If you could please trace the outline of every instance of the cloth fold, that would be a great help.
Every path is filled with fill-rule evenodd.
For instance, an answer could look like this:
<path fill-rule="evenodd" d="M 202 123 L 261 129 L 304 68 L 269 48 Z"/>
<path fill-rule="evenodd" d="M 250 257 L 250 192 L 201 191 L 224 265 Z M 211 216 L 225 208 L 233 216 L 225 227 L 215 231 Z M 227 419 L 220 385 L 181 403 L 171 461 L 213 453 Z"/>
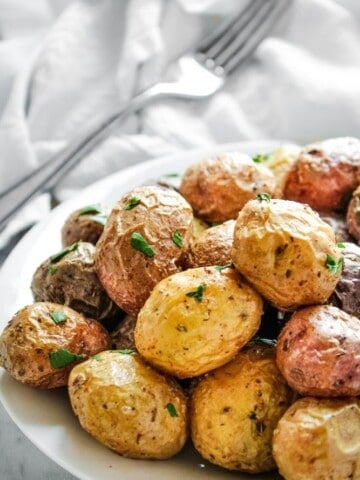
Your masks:
<path fill-rule="evenodd" d="M 168 61 L 192 46 L 222 20 L 244 6 L 247 0 L 104 0 L 100 2 L 93 0 L 40 0 L 32 2 L 17 0 L 0 0 L 0 114 L 0 149 L 2 157 L 0 164 L 0 191 L 50 158 L 97 118 L 158 80 Z M 245 140 L 279 138 L 302 144 L 331 136 L 358 135 L 360 126 L 360 3 L 354 0 L 293 0 L 291 7 L 267 39 L 263 41 L 250 60 L 234 73 L 223 90 L 211 98 L 200 102 L 163 100 L 151 105 L 119 126 L 101 145 L 71 171 L 56 187 L 55 196 L 62 201 L 90 183 L 117 170 L 151 158 L 196 147 Z M 43 216 L 48 195 L 29 204 L 0 236 L 0 245 L 19 228 Z"/>

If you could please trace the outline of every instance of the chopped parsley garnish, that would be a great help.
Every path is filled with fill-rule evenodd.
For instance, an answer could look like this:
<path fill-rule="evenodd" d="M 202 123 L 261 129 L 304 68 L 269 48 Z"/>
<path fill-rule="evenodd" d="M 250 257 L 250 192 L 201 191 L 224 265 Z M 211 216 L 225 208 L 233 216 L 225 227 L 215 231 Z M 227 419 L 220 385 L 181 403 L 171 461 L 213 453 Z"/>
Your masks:
<path fill-rule="evenodd" d="M 148 243 L 140 233 L 136 232 L 133 232 L 131 236 L 131 245 L 134 249 L 139 251 L 149 257 L 151 257 L 155 256 L 155 252 L 152 246 L 148 244 Z"/>
<path fill-rule="evenodd" d="M 258 154 L 254 156 L 253 155 L 252 160 L 256 163 L 262 163 L 268 160 L 270 154 Z"/>
<path fill-rule="evenodd" d="M 172 236 L 172 240 L 174 244 L 180 248 L 184 247 L 183 246 L 183 240 L 180 232 L 178 231 L 180 230 L 176 230 Z"/>
<path fill-rule="evenodd" d="M 227 263 L 229 264 L 221 265 L 217 265 L 216 264 L 215 269 L 220 272 L 225 269 L 232 268 L 234 267 L 233 263 Z"/>
<path fill-rule="evenodd" d="M 53 368 L 62 368 L 74 362 L 80 360 L 84 360 L 85 356 L 81 354 L 80 355 L 73 353 L 66 349 L 59 349 L 58 351 L 52 352 L 49 353 L 49 357 L 50 363 Z"/>
<path fill-rule="evenodd" d="M 344 243 L 340 242 L 339 241 L 336 245 L 337 247 L 341 249 L 345 248 L 345 247 Z"/>
<path fill-rule="evenodd" d="M 123 209 L 126 210 L 130 210 L 137 206 L 140 203 L 141 199 L 135 196 L 132 196 L 127 204 L 124 205 Z"/>
<path fill-rule="evenodd" d="M 195 299 L 196 301 L 201 302 L 203 297 L 203 293 L 206 286 L 207 285 L 203 283 L 199 285 L 195 291 L 193 291 L 186 293 L 186 296 L 190 297 Z"/>
<path fill-rule="evenodd" d="M 122 354 L 128 355 L 134 353 L 134 350 L 130 349 L 117 349 L 119 350 L 115 350 L 115 352 Z"/>
<path fill-rule="evenodd" d="M 56 311 L 51 314 L 50 315 L 51 319 L 53 320 L 55 324 L 60 324 L 65 322 L 67 318 L 65 314 L 61 311 Z"/>
<path fill-rule="evenodd" d="M 102 357 L 98 354 L 96 354 L 92 356 L 93 359 L 99 362 L 102 361 Z"/>
<path fill-rule="evenodd" d="M 78 215 L 80 216 L 88 214 L 101 214 L 104 212 L 99 204 L 95 204 L 93 205 L 88 205 L 81 209 Z"/>
<path fill-rule="evenodd" d="M 105 225 L 107 221 L 107 215 L 104 213 L 100 213 L 102 214 L 95 215 L 91 217 L 91 220 L 101 225 L 105 226 Z"/>
<path fill-rule="evenodd" d="M 166 406 L 166 408 L 168 411 L 171 417 L 177 417 L 179 416 L 177 411 L 175 407 L 172 403 L 168 403 Z"/>
<path fill-rule="evenodd" d="M 331 256 L 327 254 L 326 261 L 326 266 L 330 271 L 330 272 L 335 274 L 339 272 L 341 270 L 343 263 L 343 257 L 341 257 L 337 260 L 335 259 Z"/>
<path fill-rule="evenodd" d="M 51 262 L 54 263 L 58 262 L 58 261 L 69 253 L 76 250 L 79 246 L 79 242 L 76 242 L 71 245 L 65 248 L 59 252 L 51 256 L 50 257 Z"/>
<path fill-rule="evenodd" d="M 258 195 L 257 193 L 257 198 L 259 201 L 263 201 L 270 202 L 271 198 L 271 196 L 267 193 L 259 193 Z"/>
<path fill-rule="evenodd" d="M 57 267 L 54 265 L 50 265 L 49 268 L 49 272 L 52 276 L 53 275 L 57 272 Z"/>

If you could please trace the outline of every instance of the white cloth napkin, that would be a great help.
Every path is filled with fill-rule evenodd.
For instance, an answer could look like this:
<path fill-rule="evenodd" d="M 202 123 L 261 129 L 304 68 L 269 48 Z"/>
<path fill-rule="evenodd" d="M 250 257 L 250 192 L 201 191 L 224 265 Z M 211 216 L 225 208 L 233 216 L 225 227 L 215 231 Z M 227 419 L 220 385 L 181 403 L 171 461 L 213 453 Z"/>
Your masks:
<path fill-rule="evenodd" d="M 81 0 L 0 0 L 0 153 L 0 191 L 50 158 L 88 125 L 114 105 L 125 101 L 160 78 L 162 70 L 169 60 L 193 44 L 224 17 L 239 9 L 245 0 Z M 251 61 L 237 70 L 221 92 L 201 103 L 175 100 L 157 102 L 130 118 L 60 182 L 56 190 L 57 197 L 62 201 L 92 182 L 117 170 L 154 157 L 196 147 L 228 142 L 272 138 L 287 139 L 302 144 L 326 137 L 349 135 L 358 136 L 360 129 L 360 3 L 356 0 L 293 0 L 291 9 L 268 38 L 258 47 Z M 42 217 L 49 208 L 49 197 L 45 194 L 30 203 L 0 236 L 0 246 L 15 232 L 29 223 Z"/>

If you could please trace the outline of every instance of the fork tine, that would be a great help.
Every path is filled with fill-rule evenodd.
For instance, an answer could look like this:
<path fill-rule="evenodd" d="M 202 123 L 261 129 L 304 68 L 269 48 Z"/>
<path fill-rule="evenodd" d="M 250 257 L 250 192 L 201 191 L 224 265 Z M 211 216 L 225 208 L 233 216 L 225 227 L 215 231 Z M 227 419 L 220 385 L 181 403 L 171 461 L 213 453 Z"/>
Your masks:
<path fill-rule="evenodd" d="M 290 0 L 278 0 L 275 5 L 272 3 L 270 7 L 260 15 L 256 19 L 251 28 L 249 28 L 247 38 L 240 36 L 225 49 L 216 59 L 216 65 L 220 65 L 226 73 L 229 73 L 252 53 L 269 32 L 291 3 Z"/>

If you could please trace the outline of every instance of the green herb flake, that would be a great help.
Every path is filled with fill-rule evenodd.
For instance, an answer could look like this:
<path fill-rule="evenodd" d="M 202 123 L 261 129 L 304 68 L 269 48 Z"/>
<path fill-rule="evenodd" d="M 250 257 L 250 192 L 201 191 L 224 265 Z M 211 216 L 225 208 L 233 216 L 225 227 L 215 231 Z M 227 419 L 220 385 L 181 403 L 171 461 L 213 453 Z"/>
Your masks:
<path fill-rule="evenodd" d="M 203 297 L 203 293 L 206 286 L 207 285 L 203 283 L 199 285 L 195 291 L 193 291 L 186 293 L 186 296 L 190 297 L 195 299 L 196 301 L 201 302 Z"/>
<path fill-rule="evenodd" d="M 86 206 L 80 210 L 78 216 L 80 216 L 90 214 L 101 214 L 104 212 L 99 204 L 93 204 L 95 205 L 90 205 Z"/>
<path fill-rule="evenodd" d="M 267 193 L 259 193 L 258 195 L 257 193 L 257 198 L 260 202 L 263 201 L 270 202 L 271 198 L 271 196 Z"/>
<path fill-rule="evenodd" d="M 252 157 L 253 162 L 258 163 L 263 163 L 269 159 L 270 154 L 258 154 Z"/>
<path fill-rule="evenodd" d="M 51 314 L 50 315 L 51 319 L 53 320 L 55 324 L 60 324 L 66 322 L 67 317 L 66 316 L 62 311 L 56 311 Z"/>
<path fill-rule="evenodd" d="M 52 367 L 57 369 L 65 367 L 76 361 L 85 359 L 85 356 L 81 354 L 80 355 L 73 353 L 66 349 L 59 349 L 58 351 L 52 352 L 49 353 L 49 357 L 50 363 Z"/>
<path fill-rule="evenodd" d="M 337 260 L 335 259 L 331 256 L 327 254 L 326 261 L 326 266 L 330 271 L 330 272 L 335 274 L 339 272 L 341 270 L 343 263 L 343 257 L 341 257 Z"/>
<path fill-rule="evenodd" d="M 179 173 L 169 173 L 162 175 L 167 178 L 175 178 L 180 176 Z"/>
<path fill-rule="evenodd" d="M 345 248 L 345 247 L 344 243 L 340 242 L 339 241 L 336 245 L 337 247 L 341 249 Z"/>
<path fill-rule="evenodd" d="M 251 343 L 258 345 L 265 345 L 272 346 L 276 346 L 277 342 L 277 340 L 276 339 L 264 338 L 257 336 L 251 340 Z"/>
<path fill-rule="evenodd" d="M 140 233 L 136 232 L 133 232 L 131 236 L 131 245 L 134 249 L 139 251 L 145 255 L 149 257 L 153 257 L 155 256 L 155 252 L 152 246 L 148 244 L 148 243 Z"/>
<path fill-rule="evenodd" d="M 76 242 L 71 245 L 65 248 L 59 252 L 51 256 L 50 255 L 50 260 L 52 263 L 56 263 L 57 262 L 69 253 L 76 250 L 79 246 L 79 242 Z"/>
<path fill-rule="evenodd" d="M 226 269 L 230 268 L 234 268 L 234 267 L 233 263 L 227 263 L 229 264 L 221 265 L 216 265 L 214 268 L 219 272 L 220 272 Z"/>
<path fill-rule="evenodd" d="M 49 271 L 50 275 L 54 275 L 57 271 L 57 267 L 54 265 L 50 265 L 49 267 Z"/>
<path fill-rule="evenodd" d="M 107 215 L 104 213 L 96 215 L 95 215 L 89 218 L 93 221 L 101 225 L 105 226 L 105 225 L 107 221 Z"/>
<path fill-rule="evenodd" d="M 92 359 L 96 360 L 98 362 L 102 361 L 102 357 L 98 354 L 96 354 L 92 356 Z"/>
<path fill-rule="evenodd" d="M 177 417 L 179 416 L 177 411 L 175 407 L 172 403 L 168 403 L 166 406 L 166 408 L 168 411 L 171 417 Z"/>
<path fill-rule="evenodd" d="M 180 248 L 184 247 L 183 246 L 183 240 L 181 234 L 179 230 L 176 230 L 172 236 L 172 240 L 175 245 Z"/>
<path fill-rule="evenodd" d="M 141 201 L 141 199 L 137 197 L 133 196 L 132 196 L 127 204 L 124 205 L 123 209 L 126 210 L 130 210 L 137 206 Z"/>
<path fill-rule="evenodd" d="M 117 349 L 119 350 L 115 350 L 115 352 L 122 354 L 128 355 L 134 353 L 134 350 L 132 349 Z"/>

